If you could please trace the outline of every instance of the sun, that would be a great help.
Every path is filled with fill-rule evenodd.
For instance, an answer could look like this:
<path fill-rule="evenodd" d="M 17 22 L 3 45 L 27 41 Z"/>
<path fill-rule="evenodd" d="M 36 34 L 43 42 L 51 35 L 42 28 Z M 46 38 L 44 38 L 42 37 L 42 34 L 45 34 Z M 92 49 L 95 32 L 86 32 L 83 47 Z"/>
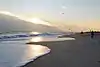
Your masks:
<path fill-rule="evenodd" d="M 33 23 L 35 23 L 35 24 L 45 24 L 43 22 L 41 22 L 41 20 L 39 18 L 33 18 L 29 20 L 32 21 Z M 40 22 L 41 22 L 41 23 Z"/>
<path fill-rule="evenodd" d="M 48 22 L 44 21 L 38 18 L 32 18 L 28 19 L 29 21 L 36 24 L 40 24 L 44 25 L 53 26 Z"/>

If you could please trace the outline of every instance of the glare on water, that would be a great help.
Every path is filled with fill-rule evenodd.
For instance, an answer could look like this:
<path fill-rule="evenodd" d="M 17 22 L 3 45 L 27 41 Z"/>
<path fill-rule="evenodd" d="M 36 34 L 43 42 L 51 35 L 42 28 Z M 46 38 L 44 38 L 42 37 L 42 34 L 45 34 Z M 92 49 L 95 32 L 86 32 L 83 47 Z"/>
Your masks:
<path fill-rule="evenodd" d="M 71 37 L 63 38 L 59 38 L 55 36 L 53 37 L 49 36 L 48 38 L 48 36 L 42 37 L 43 36 L 37 36 L 39 37 L 34 37 L 28 41 L 31 42 L 40 42 L 53 41 L 58 41 L 71 40 L 75 40 L 75 38 L 69 38 Z"/>
<path fill-rule="evenodd" d="M 0 67 L 2 66 L 3 67 L 14 67 L 18 66 L 23 65 L 28 62 L 33 61 L 35 60 L 33 59 L 35 59 L 40 56 L 41 56 L 50 52 L 50 49 L 48 47 L 40 45 L 34 45 L 36 44 L 31 45 L 27 44 L 29 45 L 25 45 L 24 43 L 16 42 L 18 43 L 14 42 L 16 43 L 12 42 L 6 42 L 8 43 L 3 42 L 1 43 L 0 44 Z"/>
<path fill-rule="evenodd" d="M 41 37 L 35 37 L 33 38 L 29 41 L 35 42 L 39 42 L 43 40 L 43 38 Z"/>
<path fill-rule="evenodd" d="M 30 32 L 30 34 L 41 34 L 38 32 Z"/>
<path fill-rule="evenodd" d="M 35 57 L 40 56 L 49 51 L 49 50 L 51 50 L 46 47 L 44 47 L 40 45 L 31 45 L 33 46 L 29 46 L 28 45 L 27 50 L 24 55 L 24 58 L 33 57 L 34 56 Z"/>

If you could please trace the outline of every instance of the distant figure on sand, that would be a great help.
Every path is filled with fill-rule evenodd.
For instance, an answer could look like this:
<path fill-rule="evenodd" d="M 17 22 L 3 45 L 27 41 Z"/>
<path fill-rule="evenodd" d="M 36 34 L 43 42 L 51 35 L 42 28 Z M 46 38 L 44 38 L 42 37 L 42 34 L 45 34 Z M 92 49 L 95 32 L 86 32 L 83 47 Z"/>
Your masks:
<path fill-rule="evenodd" d="M 81 31 L 81 34 L 83 34 L 83 31 Z"/>
<path fill-rule="evenodd" d="M 91 38 L 94 38 L 94 31 L 91 31 Z"/>

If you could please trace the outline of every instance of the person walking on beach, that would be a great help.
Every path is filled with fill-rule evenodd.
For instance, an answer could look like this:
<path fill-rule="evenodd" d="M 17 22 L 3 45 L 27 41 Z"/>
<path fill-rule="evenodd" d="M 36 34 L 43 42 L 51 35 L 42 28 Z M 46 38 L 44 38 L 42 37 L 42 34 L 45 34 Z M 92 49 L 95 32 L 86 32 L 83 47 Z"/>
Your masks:
<path fill-rule="evenodd" d="M 81 31 L 81 35 L 82 34 L 85 32 Z"/>
<path fill-rule="evenodd" d="M 91 31 L 91 38 L 94 38 L 94 31 Z"/>

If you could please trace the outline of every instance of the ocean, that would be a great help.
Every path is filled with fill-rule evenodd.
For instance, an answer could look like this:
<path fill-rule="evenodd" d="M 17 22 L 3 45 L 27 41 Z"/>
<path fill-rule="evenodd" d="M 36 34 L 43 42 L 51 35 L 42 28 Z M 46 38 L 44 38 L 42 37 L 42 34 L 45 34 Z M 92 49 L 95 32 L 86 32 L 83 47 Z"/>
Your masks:
<path fill-rule="evenodd" d="M 48 33 L 44 34 L 45 33 L 41 34 L 26 34 L 20 33 L 22 34 L 4 34 L 0 35 L 0 67 L 18 67 L 24 65 L 29 62 L 32 61 L 33 61 L 40 56 L 50 53 L 50 51 L 52 51 L 51 49 L 46 46 L 44 46 L 37 44 L 25 44 L 28 42 L 35 42 L 50 41 L 59 41 L 68 40 L 72 40 L 70 39 L 74 40 L 74 38 L 58 38 L 56 37 L 60 34 L 46 34 Z"/>

